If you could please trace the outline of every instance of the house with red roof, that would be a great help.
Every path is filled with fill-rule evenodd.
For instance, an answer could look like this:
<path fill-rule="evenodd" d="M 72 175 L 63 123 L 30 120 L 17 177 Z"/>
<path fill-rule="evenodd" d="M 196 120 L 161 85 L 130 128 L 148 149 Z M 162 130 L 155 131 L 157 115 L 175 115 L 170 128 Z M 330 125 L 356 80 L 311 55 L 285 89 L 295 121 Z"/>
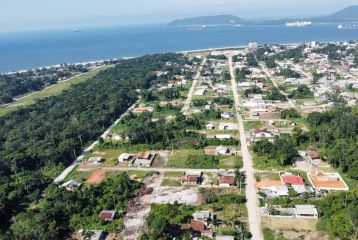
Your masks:
<path fill-rule="evenodd" d="M 99 215 L 100 218 L 106 221 L 113 221 L 113 220 L 115 216 L 115 211 L 109 210 L 102 210 Z"/>
<path fill-rule="evenodd" d="M 292 186 L 302 186 L 304 185 L 304 181 L 303 181 L 302 177 L 294 175 L 290 173 L 283 173 L 285 174 L 280 174 L 281 182 L 284 184 L 288 184 Z"/>

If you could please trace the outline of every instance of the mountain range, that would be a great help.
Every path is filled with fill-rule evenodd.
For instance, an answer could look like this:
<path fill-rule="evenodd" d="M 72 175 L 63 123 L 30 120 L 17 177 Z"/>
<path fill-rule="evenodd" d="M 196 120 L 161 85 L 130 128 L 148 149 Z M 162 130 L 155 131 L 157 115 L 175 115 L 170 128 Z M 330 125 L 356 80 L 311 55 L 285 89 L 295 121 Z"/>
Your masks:
<path fill-rule="evenodd" d="M 195 17 L 182 19 L 178 19 L 173 21 L 168 24 L 170 26 L 198 26 L 227 25 L 236 25 L 240 24 L 253 25 L 258 25 L 283 24 L 289 21 L 310 21 L 315 23 L 338 22 L 358 22 L 358 5 L 354 6 L 351 6 L 330 15 L 321 17 L 294 18 L 287 18 L 267 20 L 248 20 L 232 15 L 227 15 L 205 16 Z"/>

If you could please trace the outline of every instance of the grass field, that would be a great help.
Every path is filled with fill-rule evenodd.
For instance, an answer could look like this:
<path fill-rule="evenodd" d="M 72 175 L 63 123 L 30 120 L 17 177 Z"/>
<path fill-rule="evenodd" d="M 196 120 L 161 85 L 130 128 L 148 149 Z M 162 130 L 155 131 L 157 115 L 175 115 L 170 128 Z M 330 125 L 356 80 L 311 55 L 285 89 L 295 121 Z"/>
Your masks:
<path fill-rule="evenodd" d="M 4 107 L 0 107 L 0 116 L 2 116 L 6 114 L 14 111 L 21 107 L 25 107 L 34 104 L 38 100 L 46 98 L 52 96 L 58 95 L 65 90 L 70 88 L 73 85 L 86 81 L 91 78 L 98 74 L 99 72 L 108 68 L 112 67 L 112 65 L 108 65 L 93 71 L 89 72 L 77 77 L 72 78 L 66 81 L 55 84 L 49 87 L 35 93 L 26 96 L 19 100 L 8 105 Z"/>
<path fill-rule="evenodd" d="M 204 156 L 204 151 L 202 150 L 179 150 L 174 152 L 174 154 L 169 156 L 168 167 L 183 168 L 192 167 L 194 166 L 188 166 L 187 164 L 187 160 L 190 155 L 200 156 Z M 215 158 L 219 159 L 219 165 L 214 168 L 217 168 L 228 169 L 235 168 L 238 164 L 238 166 L 242 165 L 242 158 L 239 156 L 228 155 L 224 156 L 215 156 Z M 202 168 L 208 168 L 208 167 L 202 166 Z"/>

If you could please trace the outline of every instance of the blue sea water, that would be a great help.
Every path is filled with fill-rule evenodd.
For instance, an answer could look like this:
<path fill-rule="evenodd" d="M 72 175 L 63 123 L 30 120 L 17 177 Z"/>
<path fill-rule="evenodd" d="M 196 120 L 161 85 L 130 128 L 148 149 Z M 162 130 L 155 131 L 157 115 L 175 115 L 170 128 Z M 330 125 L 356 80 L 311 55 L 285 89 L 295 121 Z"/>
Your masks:
<path fill-rule="evenodd" d="M 244 26 L 236 27 L 232 26 L 210 27 L 204 30 L 189 30 L 184 27 L 171 27 L 163 25 L 91 28 L 80 32 L 74 32 L 68 30 L 16 33 L 0 33 L 0 72 L 6 72 L 63 63 L 72 63 L 114 58 L 137 56 L 150 53 L 173 52 L 200 49 L 239 46 L 246 45 L 250 42 L 256 42 L 260 44 L 268 43 L 301 43 L 313 41 L 326 42 L 337 41 L 358 40 L 358 30 L 337 30 L 337 24 L 316 24 L 309 27 L 263 26 Z"/>

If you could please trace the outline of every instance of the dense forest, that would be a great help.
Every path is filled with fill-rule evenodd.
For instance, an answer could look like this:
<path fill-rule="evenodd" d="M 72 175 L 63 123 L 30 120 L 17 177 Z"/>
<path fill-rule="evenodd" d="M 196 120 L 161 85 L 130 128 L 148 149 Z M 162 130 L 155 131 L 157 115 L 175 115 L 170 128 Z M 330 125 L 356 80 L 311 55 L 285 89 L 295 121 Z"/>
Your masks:
<path fill-rule="evenodd" d="M 0 74 L 0 104 L 4 104 L 9 103 L 13 101 L 15 97 L 31 92 L 40 90 L 47 86 L 57 83 L 59 80 L 63 80 L 89 71 L 90 64 L 84 65 L 81 64 L 77 65 L 67 65 L 65 64 L 58 67 L 42 68 L 35 69 L 24 72 L 20 72 L 9 74 Z"/>
<path fill-rule="evenodd" d="M 15 112 L 0 118 L 0 238 L 12 238 L 12 232 L 9 227 L 12 223 L 11 219 L 27 208 L 32 203 L 36 203 L 40 198 L 44 189 L 61 170 L 78 155 L 86 144 L 96 139 L 103 131 L 107 127 L 131 105 L 137 100 L 136 88 L 148 88 L 152 84 L 164 81 L 181 71 L 179 65 L 189 61 L 181 55 L 173 54 L 162 54 L 121 61 L 114 67 L 106 70 L 84 83 L 79 84 L 57 96 L 44 99 L 25 109 L 21 109 Z M 165 77 L 159 78 L 154 72 L 159 70 L 169 72 Z M 171 62 L 177 64 L 167 64 Z"/>
<path fill-rule="evenodd" d="M 19 214 L 14 218 L 11 227 L 11 232 L 16 239 L 62 239 L 67 237 L 70 233 L 80 229 L 90 230 L 95 229 L 106 231 L 120 230 L 124 227 L 122 218 L 119 213 L 127 210 L 127 205 L 128 199 L 134 196 L 135 190 L 139 187 L 140 183 L 129 179 L 128 174 L 123 173 L 109 177 L 105 181 L 98 185 L 82 186 L 80 190 L 72 192 L 59 187 L 55 185 L 51 185 L 44 191 L 44 198 L 39 201 L 39 207 L 33 208 Z M 118 216 L 111 222 L 105 221 L 97 216 L 103 210 L 115 210 Z"/>

